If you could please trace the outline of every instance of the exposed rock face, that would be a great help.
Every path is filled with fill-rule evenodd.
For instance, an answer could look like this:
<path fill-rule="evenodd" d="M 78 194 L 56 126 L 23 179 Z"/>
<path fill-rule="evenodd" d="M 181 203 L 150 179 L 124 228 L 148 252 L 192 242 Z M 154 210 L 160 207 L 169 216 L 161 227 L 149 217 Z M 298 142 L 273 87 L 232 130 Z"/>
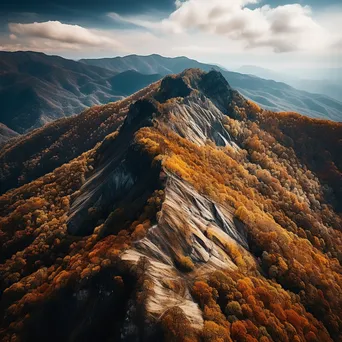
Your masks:
<path fill-rule="evenodd" d="M 109 143 L 105 143 L 99 150 L 97 156 L 97 161 L 95 165 L 95 171 L 80 190 L 80 194 L 74 202 L 70 212 L 68 224 L 68 230 L 71 234 L 78 235 L 88 235 L 93 231 L 98 221 L 108 218 L 105 224 L 104 234 L 106 235 L 110 230 L 111 220 L 109 213 L 114 211 L 118 208 L 125 208 L 129 204 L 133 203 L 129 213 L 123 214 L 126 219 L 134 219 L 134 215 L 141 210 L 144 204 L 151 194 L 158 186 L 159 167 L 150 168 L 151 161 L 148 156 L 144 155 L 135 149 L 134 145 L 132 145 L 133 135 L 140 127 L 152 125 L 152 118 L 157 111 L 152 101 L 142 100 L 132 105 L 128 114 L 125 122 L 121 128 L 119 136 Z M 116 224 L 116 228 L 112 232 L 119 232 L 124 227 Z"/>
<path fill-rule="evenodd" d="M 134 133 L 146 126 L 165 124 L 182 137 L 202 147 L 210 139 L 218 146 L 229 145 L 238 150 L 238 147 L 222 124 L 224 115 L 220 108 L 227 112 L 232 90 L 223 77 L 217 72 L 204 73 L 192 70 L 177 76 L 165 77 L 155 98 L 163 101 L 176 97 L 183 97 L 179 102 L 166 104 L 161 113 L 153 100 L 141 100 L 132 105 L 125 121 L 114 141 L 99 147 L 97 154 L 94 173 L 81 188 L 80 194 L 71 207 L 68 224 L 68 230 L 71 234 L 82 235 L 90 234 L 100 220 L 107 217 L 101 235 L 116 234 L 125 227 L 125 221 L 134 220 L 141 211 L 148 198 L 155 189 L 164 188 L 165 198 L 155 223 L 149 230 L 146 237 L 138 241 L 120 257 L 123 262 L 137 266 L 142 259 L 146 260 L 146 270 L 145 277 L 153 283 L 153 293 L 146 298 L 146 309 L 152 322 L 156 322 L 167 309 L 177 306 L 181 308 L 194 328 L 200 330 L 203 325 L 202 312 L 191 296 L 187 282 L 218 269 L 236 269 L 236 266 L 224 249 L 226 243 L 235 244 L 237 248 L 248 254 L 248 244 L 242 224 L 234 221 L 232 210 L 204 197 L 183 180 L 165 170 L 166 176 L 160 179 L 161 165 L 150 168 L 151 160 L 132 143 Z M 193 271 L 186 275 L 180 271 L 180 261 L 185 255 L 194 267 Z M 192 87 L 200 87 L 207 96 L 198 96 Z M 126 212 L 119 216 L 113 214 L 117 208 L 122 208 Z M 208 234 L 215 236 L 215 242 L 208 238 Z M 89 208 L 96 214 L 88 215 Z M 166 284 L 173 283 L 173 289 Z"/>
<path fill-rule="evenodd" d="M 153 125 L 153 120 L 157 120 L 155 124 L 165 123 L 181 136 L 199 145 L 204 145 L 209 138 L 219 146 L 231 145 L 235 149 L 239 149 L 223 126 L 222 122 L 224 115 L 214 102 L 227 111 L 231 95 L 231 90 L 227 82 L 220 73 L 213 71 L 207 74 L 202 72 L 189 70 L 180 75 L 167 77 L 162 80 L 159 91 L 154 97 L 165 101 L 169 98 L 180 97 L 184 99 L 179 103 L 172 103 L 160 113 L 157 103 L 152 99 L 139 100 L 131 106 L 124 123 L 120 129 L 118 136 L 110 143 L 104 142 L 98 151 L 96 157 L 95 171 L 80 190 L 80 194 L 74 202 L 69 215 L 68 230 L 71 234 L 84 235 L 90 234 L 98 221 L 107 217 L 109 213 L 131 201 L 138 203 L 134 210 L 140 210 L 150 194 L 158 187 L 158 168 L 149 169 L 150 159 L 139 152 L 132 142 L 134 134 L 142 127 L 147 127 Z M 200 87 L 208 97 L 192 95 L 192 92 L 198 92 L 191 87 Z M 88 215 L 89 210 L 93 211 L 92 215 Z"/>
<path fill-rule="evenodd" d="M 166 310 L 178 305 L 184 312 L 194 328 L 201 329 L 203 324 L 202 313 L 198 306 L 193 300 L 188 290 L 187 279 L 192 280 L 218 269 L 238 269 L 223 249 L 224 243 L 236 244 L 237 248 L 244 248 L 244 253 L 248 253 L 248 246 L 243 226 L 233 220 L 233 214 L 230 208 L 224 207 L 205 198 L 183 181 L 172 175 L 169 175 L 165 189 L 165 200 L 162 207 L 157 224 L 150 228 L 146 237 L 135 243 L 134 248 L 127 251 L 122 255 L 122 260 L 137 264 L 142 256 L 150 262 L 145 275 L 154 283 L 153 292 L 146 300 L 147 311 L 157 320 Z M 194 271 L 185 276 L 176 266 L 177 260 L 184 255 L 188 256 L 194 265 Z M 178 291 L 170 289 L 167 285 L 170 281 Z M 215 242 L 207 238 L 208 234 L 216 236 Z"/>
<path fill-rule="evenodd" d="M 229 134 L 223 126 L 222 122 L 224 115 L 213 103 L 212 101 L 205 97 L 201 98 L 189 96 L 182 101 L 184 102 L 170 105 L 169 114 L 173 119 L 166 123 L 171 126 L 179 135 L 199 145 L 203 145 L 210 139 L 218 146 L 223 146 L 230 145 L 237 149 L 238 147 L 231 138 Z"/>

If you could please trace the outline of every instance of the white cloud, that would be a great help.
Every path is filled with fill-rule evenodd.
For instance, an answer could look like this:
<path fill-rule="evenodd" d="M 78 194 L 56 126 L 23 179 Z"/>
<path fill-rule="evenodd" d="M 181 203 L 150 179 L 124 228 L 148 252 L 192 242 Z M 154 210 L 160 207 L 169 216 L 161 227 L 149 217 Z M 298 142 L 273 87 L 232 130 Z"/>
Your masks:
<path fill-rule="evenodd" d="M 336 41 L 332 44 L 332 48 L 338 51 L 341 51 L 342 53 L 342 38 Z"/>
<path fill-rule="evenodd" d="M 199 53 L 212 54 L 216 54 L 220 52 L 221 51 L 220 47 L 216 46 L 216 47 L 203 46 L 197 45 L 183 45 L 185 46 L 181 46 L 173 47 L 172 50 L 175 51 L 183 53 Z"/>
<path fill-rule="evenodd" d="M 253 9 L 247 8 L 249 4 L 258 4 L 259 0 L 187 0 L 183 1 L 175 0 L 176 9 L 169 17 L 162 20 L 153 20 L 153 18 L 135 17 L 123 17 L 113 13 L 109 15 L 116 21 L 123 21 L 149 29 L 159 34 L 179 34 L 200 32 L 223 36 L 227 39 L 227 43 L 233 40 L 241 42 L 245 48 L 269 47 L 276 52 L 287 52 L 300 50 L 309 51 L 323 49 L 329 46 L 329 33 L 313 19 L 310 7 L 297 4 L 289 4 L 273 8 L 268 5 L 258 6 Z"/>
<path fill-rule="evenodd" d="M 311 17 L 311 11 L 309 7 L 296 4 L 285 5 L 272 8 L 268 5 L 263 6 L 250 9 L 245 5 L 258 3 L 254 0 L 187 0 L 177 4 L 178 8 L 166 19 L 162 21 L 161 26 L 175 33 L 181 33 L 191 30 L 197 30 L 214 34 L 222 35 L 233 40 L 242 41 L 247 48 L 262 47 L 270 47 L 276 52 L 285 52 L 301 50 L 315 49 L 324 45 L 324 29 L 317 24 Z"/>
<path fill-rule="evenodd" d="M 37 22 L 25 24 L 17 23 L 9 23 L 9 30 L 12 35 L 21 36 L 31 38 L 37 38 L 57 41 L 62 43 L 96 47 L 105 45 L 107 46 L 118 47 L 118 42 L 111 37 L 106 36 L 99 31 L 87 29 L 77 25 L 64 24 L 58 21 L 49 21 L 45 22 Z"/>
<path fill-rule="evenodd" d="M 118 24 L 129 24 L 137 27 L 154 30 L 160 30 L 161 26 L 161 22 L 158 17 L 146 15 L 125 16 L 119 15 L 120 14 L 113 12 L 111 12 L 106 15 L 109 17 Z M 161 33 L 163 32 L 158 32 Z"/>
<path fill-rule="evenodd" d="M 33 22 L 29 24 L 9 24 L 9 35 L 0 37 L 0 50 L 31 50 L 62 55 L 69 58 L 95 57 L 107 57 L 131 54 L 147 54 L 156 53 L 167 56 L 175 56 L 184 55 L 204 62 L 217 63 L 227 66 L 234 66 L 242 64 L 255 64 L 265 67 L 279 67 L 283 69 L 285 65 L 296 66 L 319 65 L 323 64 L 341 66 L 342 40 L 342 23 L 341 19 L 342 9 L 327 10 L 312 13 L 310 8 L 296 4 L 273 7 L 264 4 L 272 2 L 265 0 L 260 1 L 252 0 L 175 0 L 175 10 L 169 15 L 153 12 L 142 15 L 124 16 L 113 13 L 108 14 L 116 25 L 105 30 L 97 30 L 55 21 L 43 22 Z M 270 53 L 271 51 L 288 53 Z M 253 6 L 245 7 L 253 2 Z"/>

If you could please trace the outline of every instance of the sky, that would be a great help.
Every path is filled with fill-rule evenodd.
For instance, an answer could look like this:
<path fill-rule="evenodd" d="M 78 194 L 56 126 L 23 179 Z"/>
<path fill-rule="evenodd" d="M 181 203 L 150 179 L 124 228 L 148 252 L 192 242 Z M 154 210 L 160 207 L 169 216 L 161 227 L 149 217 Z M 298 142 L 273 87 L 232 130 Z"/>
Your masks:
<path fill-rule="evenodd" d="M 309 69 L 342 67 L 342 0 L 144 0 L 98 0 L 94 1 L 74 0 L 47 1 L 43 0 L 3 0 L 0 9 L 0 50 L 12 51 L 21 50 L 39 51 L 74 59 L 122 56 L 130 54 L 145 55 L 155 53 L 170 57 L 183 55 L 200 61 L 214 63 L 229 68 L 234 68 L 244 65 L 255 65 L 276 70 L 303 68 Z"/>

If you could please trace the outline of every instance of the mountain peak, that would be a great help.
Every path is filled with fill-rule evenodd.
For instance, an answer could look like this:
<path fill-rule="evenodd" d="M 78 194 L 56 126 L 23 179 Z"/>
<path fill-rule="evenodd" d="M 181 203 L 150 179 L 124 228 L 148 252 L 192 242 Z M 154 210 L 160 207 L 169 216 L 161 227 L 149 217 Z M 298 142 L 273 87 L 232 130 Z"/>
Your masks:
<path fill-rule="evenodd" d="M 103 142 L 96 151 L 96 171 L 91 181 L 86 183 L 81 189 L 80 194 L 74 203 L 69 214 L 68 229 L 69 233 L 77 235 L 86 235 L 92 232 L 91 222 L 95 223 L 100 220 L 100 216 L 94 216 L 94 209 L 90 217 L 87 213 L 92 208 L 102 208 L 95 210 L 106 216 L 110 210 L 105 203 L 118 206 L 127 195 L 127 191 L 133 191 L 140 182 L 146 170 L 137 173 L 137 163 L 146 167 L 150 160 L 147 153 L 140 153 L 133 137 L 139 134 L 142 129 L 161 124 L 189 140 L 199 145 L 204 145 L 207 140 L 211 140 L 219 146 L 235 145 L 222 124 L 224 115 L 220 108 L 222 107 L 227 112 L 232 96 L 229 84 L 219 72 L 213 71 L 207 73 L 197 69 L 189 69 L 179 74 L 164 77 L 161 81 L 157 91 L 142 98 L 131 104 L 127 113 L 126 118 L 115 139 Z M 159 180 L 156 174 L 153 179 L 147 178 L 143 182 L 152 182 L 154 191 Z M 155 168 L 149 169 L 148 174 L 151 175 L 155 172 Z M 140 202 L 140 193 L 134 200 Z M 216 91 L 212 91 L 212 87 L 216 87 Z"/>
<path fill-rule="evenodd" d="M 202 78 L 199 84 L 201 89 L 208 98 L 212 99 L 219 108 L 225 113 L 227 113 L 227 109 L 231 101 L 232 97 L 232 90 L 228 82 L 223 76 L 221 72 L 215 70 L 211 70 L 210 72 L 203 74 Z"/>
<path fill-rule="evenodd" d="M 212 70 L 206 73 L 200 69 L 188 69 L 179 74 L 167 76 L 161 81 L 160 92 L 157 98 L 159 101 L 163 102 L 171 98 L 182 97 L 188 96 L 194 91 L 198 91 L 210 99 L 222 110 L 226 112 L 232 97 L 232 90 L 229 84 L 220 71 Z"/>
<path fill-rule="evenodd" d="M 188 96 L 191 92 L 192 90 L 188 81 L 187 83 L 186 80 L 183 76 L 184 75 L 171 75 L 163 78 L 161 82 L 159 93 L 157 97 L 157 98 L 160 102 L 164 102 L 168 100 L 169 99 L 179 97 L 184 97 Z"/>

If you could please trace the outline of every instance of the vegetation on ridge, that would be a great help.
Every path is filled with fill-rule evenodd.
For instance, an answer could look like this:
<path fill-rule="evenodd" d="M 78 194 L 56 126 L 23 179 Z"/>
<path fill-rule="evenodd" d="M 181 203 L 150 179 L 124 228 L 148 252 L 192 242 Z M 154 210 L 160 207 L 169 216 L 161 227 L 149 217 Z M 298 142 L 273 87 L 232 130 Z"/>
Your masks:
<path fill-rule="evenodd" d="M 339 157 L 342 132 L 342 124 L 306 118 L 292 113 L 277 114 L 262 110 L 252 102 L 246 101 L 234 91 L 229 91 L 232 97 L 221 124 L 234 142 L 221 147 L 208 138 L 205 144 L 198 144 L 178 134 L 171 124 L 187 125 L 171 113 L 174 106 L 183 105 L 183 98 L 162 97 L 152 118 L 153 126 L 138 128 L 131 143 L 138 157 L 148 157 L 152 164 L 161 163 L 163 169 L 159 176 L 161 180 L 173 176 L 189 185 L 210 200 L 233 210 L 236 221 L 243 224 L 247 236 L 248 250 L 233 241 L 226 241 L 209 227 L 205 232 L 206 238 L 213 242 L 217 241 L 236 267 L 197 276 L 198 263 L 193 260 L 190 252 L 173 260 L 177 275 L 183 279 L 201 310 L 204 321 L 201 329 L 195 328 L 181 307 L 176 305 L 162 314 L 153 334 L 167 341 L 261 341 L 338 341 L 342 339 L 342 272 L 341 161 Z M 134 248 L 135 242 L 145 238 L 158 222 L 168 188 L 155 190 L 133 220 L 129 221 L 121 212 L 134 204 L 113 210 L 110 222 L 114 225 L 124 219 L 123 229 L 104 237 L 102 233 L 105 222 L 98 221 L 92 235 L 81 237 L 67 235 L 66 225 L 71 206 L 82 192 L 83 187 L 98 171 L 99 160 L 114 153 L 111 149 L 121 133 L 120 129 L 106 137 L 100 144 L 51 172 L 1 196 L 0 240 L 3 250 L 0 271 L 2 296 L 0 309 L 2 314 L 0 336 L 3 341 L 39 339 L 43 336 L 56 340 L 67 339 L 73 333 L 77 340 L 86 340 L 101 333 L 103 338 L 120 338 L 129 300 L 136 302 L 134 309 L 146 336 L 150 322 L 146 312 L 146 297 L 154 295 L 154 282 L 145 274 L 150 262 L 143 256 L 136 265 L 130 266 L 121 259 L 123 252 Z M 200 71 L 187 71 L 184 82 L 195 88 L 201 76 Z M 82 311 L 94 307 L 93 325 L 80 319 Z M 55 321 L 63 315 L 77 327 L 66 324 L 58 331 Z M 103 322 L 114 316 L 118 326 L 103 327 Z M 45 324 L 56 334 L 51 336 L 42 328 L 37 328 L 37 322 Z M 206 96 L 196 88 L 192 93 L 193 98 Z M 165 287 L 175 290 L 176 284 L 165 280 Z M 90 207 L 87 214 L 90 219 L 96 207 Z M 220 94 L 212 94 L 212 101 L 216 100 Z M 74 303 L 69 311 L 66 302 Z M 111 308 L 102 305 L 107 300 Z"/>

